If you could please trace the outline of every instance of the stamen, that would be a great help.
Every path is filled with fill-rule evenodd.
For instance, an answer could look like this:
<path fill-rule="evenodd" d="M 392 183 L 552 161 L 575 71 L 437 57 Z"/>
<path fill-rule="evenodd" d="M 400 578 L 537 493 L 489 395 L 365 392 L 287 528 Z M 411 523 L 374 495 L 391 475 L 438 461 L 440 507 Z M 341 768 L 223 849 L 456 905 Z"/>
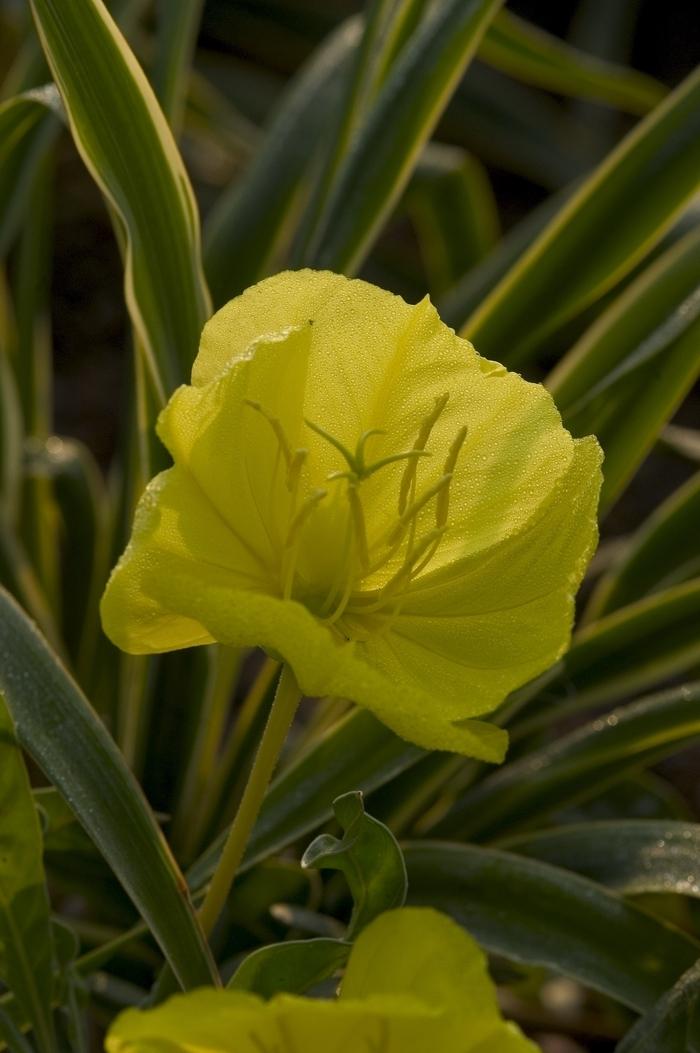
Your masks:
<path fill-rule="evenodd" d="M 408 506 L 400 517 L 398 522 L 389 538 L 389 544 L 395 544 L 402 538 L 408 526 L 420 512 L 436 495 L 440 495 L 444 488 L 449 486 L 452 478 L 452 473 L 442 476 L 438 481 L 426 490 L 422 496 L 414 501 Z"/>
<path fill-rule="evenodd" d="M 444 466 L 444 471 L 445 475 L 453 473 L 457 459 L 461 450 L 467 435 L 468 430 L 467 426 L 463 426 L 457 434 L 450 447 Z M 448 486 L 438 497 L 436 508 L 436 526 L 441 527 L 447 524 L 448 513 L 449 509 L 450 488 Z"/>
<path fill-rule="evenodd" d="M 287 488 L 292 495 L 295 495 L 298 489 L 302 469 L 308 455 L 308 450 L 301 448 L 294 451 L 288 469 L 286 482 Z"/>
<path fill-rule="evenodd" d="M 431 453 L 426 450 L 413 450 L 399 453 L 387 456 L 367 467 L 363 471 L 362 478 L 367 478 L 386 465 L 403 460 L 416 460 L 422 457 L 430 457 Z"/>
<path fill-rule="evenodd" d="M 296 567 L 302 533 L 302 527 L 318 504 L 327 496 L 327 490 L 315 489 L 306 495 L 299 509 L 293 517 L 288 530 L 282 562 L 282 590 L 283 600 L 291 599 L 293 591 Z"/>
<path fill-rule="evenodd" d="M 259 402 L 248 399 L 243 399 L 244 403 L 261 414 L 270 425 L 278 441 L 280 449 L 283 455 L 288 473 L 292 460 L 292 453 L 286 435 L 279 419 L 270 414 Z"/>
<path fill-rule="evenodd" d="M 427 443 L 434 426 L 444 410 L 449 400 L 449 391 L 435 398 L 433 410 L 428 415 L 422 423 L 417 437 L 413 447 L 413 451 L 423 451 Z M 408 464 L 400 485 L 399 500 L 399 513 L 402 514 L 405 508 L 416 477 L 417 461 Z"/>
<path fill-rule="evenodd" d="M 290 524 L 285 547 L 290 548 L 294 542 L 302 525 L 306 521 L 313 510 L 320 501 L 327 496 L 328 491 L 319 488 L 311 491 L 304 499 L 301 506 L 295 515 Z"/>
<path fill-rule="evenodd" d="M 352 472 L 357 474 L 357 464 L 355 456 L 337 439 L 331 434 L 324 429 L 307 418 L 304 418 L 306 425 L 319 435 L 326 440 L 339 451 L 347 463 Z"/>
<path fill-rule="evenodd" d="M 355 461 L 357 468 L 357 473 L 360 478 L 364 477 L 366 470 L 364 460 L 364 451 L 367 440 L 371 437 L 377 435 L 385 435 L 386 433 L 383 429 L 370 429 L 362 433 L 357 444 L 355 454 Z"/>
<path fill-rule="evenodd" d="M 348 497 L 356 538 L 360 561 L 363 571 L 366 573 L 369 567 L 369 555 L 365 520 L 363 507 L 358 491 L 357 485 L 352 483 L 348 483 Z"/>

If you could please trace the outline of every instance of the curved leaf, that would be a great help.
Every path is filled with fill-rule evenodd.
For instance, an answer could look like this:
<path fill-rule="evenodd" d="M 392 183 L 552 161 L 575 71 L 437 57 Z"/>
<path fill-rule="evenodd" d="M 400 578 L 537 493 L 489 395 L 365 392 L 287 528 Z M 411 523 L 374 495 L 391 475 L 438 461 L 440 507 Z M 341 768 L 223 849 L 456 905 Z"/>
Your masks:
<path fill-rule="evenodd" d="M 280 992 L 301 994 L 316 984 L 331 976 L 344 966 L 351 948 L 350 943 L 328 938 L 318 938 L 309 940 L 296 940 L 262 947 L 248 955 L 238 968 L 227 986 L 231 988 L 251 991 L 267 999 Z"/>
<path fill-rule="evenodd" d="M 0 104 L 0 199 L 4 203 L 0 220 L 0 257 L 4 257 L 20 225 L 27 206 L 33 183 L 33 175 L 56 138 L 61 125 L 57 117 L 63 112 L 58 95 L 53 85 L 35 89 L 14 97 Z"/>
<path fill-rule="evenodd" d="M 31 6 L 42 45 L 65 105 L 76 145 L 92 175 L 120 217 L 126 241 L 125 294 L 132 321 L 161 398 L 188 376 L 210 305 L 200 260 L 199 221 L 191 186 L 171 132 L 145 76 L 101 0 L 32 0 Z"/>
<path fill-rule="evenodd" d="M 18 739 L 55 785 L 100 850 L 154 934 L 182 985 L 188 987 L 213 981 L 214 969 L 193 911 L 183 879 L 139 787 L 102 723 L 31 623 L 8 594 L 0 590 L 0 652 L 4 656 L 0 670 L 0 686 L 15 723 Z"/>
<path fill-rule="evenodd" d="M 278 776 L 269 789 L 247 849 L 242 871 L 315 829 L 332 816 L 331 802 L 343 793 L 358 789 L 365 793 L 371 792 L 414 764 L 425 755 L 424 751 L 398 738 L 368 712 L 356 709 L 310 747 L 301 757 Z M 224 832 L 187 873 L 192 889 L 200 889 L 211 876 L 225 839 Z"/>
<path fill-rule="evenodd" d="M 683 974 L 674 986 L 660 998 L 658 1002 L 647 1011 L 616 1047 L 615 1053 L 683 1053 L 687 1050 L 697 1050 L 700 1021 L 698 1017 L 698 1001 L 700 994 L 700 962 Z"/>
<path fill-rule="evenodd" d="M 365 812 L 362 793 L 355 790 L 338 798 L 332 803 L 335 816 L 345 832 L 342 841 L 328 834 L 322 834 L 313 841 L 306 850 L 301 861 L 302 868 L 335 869 L 344 872 L 354 901 L 353 913 L 348 928 L 348 936 L 353 937 L 382 912 L 402 906 L 406 897 L 406 871 L 401 851 L 391 831 L 383 824 Z"/>

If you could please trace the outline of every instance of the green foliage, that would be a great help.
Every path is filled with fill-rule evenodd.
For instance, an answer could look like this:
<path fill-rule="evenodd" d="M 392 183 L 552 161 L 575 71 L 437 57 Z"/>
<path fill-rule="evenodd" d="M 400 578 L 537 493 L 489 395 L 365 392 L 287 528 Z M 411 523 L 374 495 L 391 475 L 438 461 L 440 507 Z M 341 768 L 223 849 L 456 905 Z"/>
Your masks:
<path fill-rule="evenodd" d="M 216 981 L 261 996 L 330 993 L 361 930 L 407 899 L 451 914 L 490 954 L 511 1015 L 524 1025 L 609 1053 L 686 1053 L 699 1049 L 700 871 L 695 752 L 700 738 L 700 446 L 697 417 L 700 364 L 700 74 L 683 68 L 669 85 L 651 75 L 665 66 L 653 40 L 647 73 L 624 65 L 632 38 L 660 15 L 597 0 L 580 1 L 567 39 L 517 16 L 498 0 L 348 4 L 271 0 L 263 5 L 137 0 L 33 0 L 0 8 L 0 747 L 0 1046 L 14 1053 L 89 1053 L 120 1009 Z M 102 635 L 97 605 L 147 479 L 168 461 L 153 432 L 156 413 L 191 369 L 212 296 L 216 306 L 279 270 L 311 265 L 357 274 L 417 302 L 429 291 L 443 316 L 484 354 L 545 383 L 574 437 L 596 433 L 605 452 L 601 547 L 585 578 L 571 647 L 546 674 L 509 697 L 493 717 L 512 742 L 502 767 L 417 748 L 341 698 L 304 703 L 260 810 L 226 909 L 207 942 L 195 913 L 218 866 L 272 702 L 278 656 L 214 648 L 149 658 L 123 656 Z M 576 996 L 567 1013 L 546 997 L 551 979 L 564 977 Z"/>

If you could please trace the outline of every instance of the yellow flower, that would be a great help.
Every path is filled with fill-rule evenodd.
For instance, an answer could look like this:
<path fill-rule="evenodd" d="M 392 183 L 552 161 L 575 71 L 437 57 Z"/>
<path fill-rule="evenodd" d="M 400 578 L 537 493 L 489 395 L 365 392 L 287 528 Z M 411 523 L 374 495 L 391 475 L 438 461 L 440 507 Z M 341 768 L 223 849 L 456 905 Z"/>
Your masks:
<path fill-rule="evenodd" d="M 148 1011 L 130 1010 L 118 1017 L 106 1040 L 106 1053 L 435 1053 L 537 1053 L 537 1047 L 523 1036 L 515 1026 L 502 1020 L 483 954 L 470 936 L 445 916 L 430 909 L 410 908 L 384 913 L 362 932 L 351 953 L 338 1001 L 327 1001 L 280 994 L 267 1003 L 254 995 L 238 991 L 202 990 L 174 997 L 160 1007 Z"/>
<path fill-rule="evenodd" d="M 190 384 L 177 389 L 159 419 L 158 433 L 172 455 L 175 466 L 152 480 L 137 511 L 132 538 L 108 585 L 101 608 L 106 633 L 122 648 L 133 653 L 157 652 L 216 641 L 233 646 L 259 646 L 287 661 L 305 695 L 344 697 L 368 708 L 396 733 L 420 745 L 499 761 L 505 751 L 506 733 L 475 718 L 492 710 L 508 693 L 544 670 L 560 656 L 569 642 L 576 589 L 595 545 L 601 454 L 595 439 L 572 440 L 546 390 L 477 355 L 472 346 L 443 324 L 427 298 L 416 306 L 366 283 L 325 272 L 299 271 L 264 280 L 221 309 L 205 327 Z"/>

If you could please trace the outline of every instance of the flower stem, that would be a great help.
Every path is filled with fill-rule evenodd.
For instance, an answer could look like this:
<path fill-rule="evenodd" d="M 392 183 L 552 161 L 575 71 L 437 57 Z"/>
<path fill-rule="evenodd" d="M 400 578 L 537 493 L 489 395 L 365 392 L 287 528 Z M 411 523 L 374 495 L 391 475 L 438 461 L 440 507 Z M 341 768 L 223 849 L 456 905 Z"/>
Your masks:
<path fill-rule="evenodd" d="M 199 913 L 200 923 L 206 935 L 210 934 L 225 904 L 263 801 L 264 796 L 301 698 L 301 693 L 291 669 L 285 665 L 282 670 L 276 693 L 239 808 L 232 825 L 220 859 Z"/>

